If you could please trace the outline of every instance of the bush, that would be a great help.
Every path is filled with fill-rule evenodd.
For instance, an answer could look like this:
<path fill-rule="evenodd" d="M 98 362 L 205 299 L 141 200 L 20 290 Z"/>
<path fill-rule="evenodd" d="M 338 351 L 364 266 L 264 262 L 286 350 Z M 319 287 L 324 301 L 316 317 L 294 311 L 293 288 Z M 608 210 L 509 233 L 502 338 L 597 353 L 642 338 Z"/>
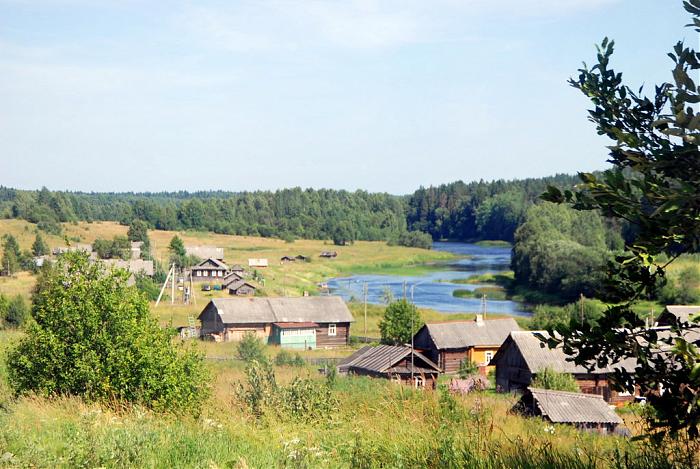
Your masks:
<path fill-rule="evenodd" d="M 579 392 L 580 390 L 573 376 L 567 373 L 560 373 L 555 371 L 550 368 L 546 368 L 536 374 L 532 383 L 532 387 L 544 389 L 575 392 Z"/>
<path fill-rule="evenodd" d="M 266 362 L 267 359 L 264 353 L 264 345 L 260 338 L 252 332 L 246 332 L 238 344 L 236 348 L 237 357 L 246 362 L 250 362 L 254 361 L 261 362 Z"/>
<path fill-rule="evenodd" d="M 304 359 L 298 354 L 292 354 L 285 349 L 281 349 L 275 358 L 275 365 L 280 366 L 293 366 L 300 367 L 305 365 Z"/>
<path fill-rule="evenodd" d="M 432 236 L 426 233 L 419 231 L 406 231 L 391 239 L 386 243 L 391 246 L 396 245 L 426 249 L 431 249 L 433 241 Z"/>
<path fill-rule="evenodd" d="M 469 359 L 470 358 L 465 358 L 460 362 L 459 367 L 458 373 L 459 377 L 464 379 L 471 375 L 478 373 L 478 365 L 474 362 Z"/>
<path fill-rule="evenodd" d="M 191 349 L 174 345 L 169 335 L 150 314 L 148 302 L 135 288 L 127 286 L 128 273 L 120 270 L 107 271 L 101 263 L 91 263 L 85 253 L 67 253 L 51 268 L 42 271 L 34 298 L 32 309 L 33 322 L 29 326 L 26 334 L 9 354 L 7 362 L 9 381 L 16 394 L 33 392 L 41 396 L 78 395 L 89 401 L 112 403 L 116 400 L 137 403 L 156 410 L 197 411 L 208 391 L 208 378 L 202 357 Z"/>
<path fill-rule="evenodd" d="M 0 326 L 8 328 L 20 328 L 26 323 L 29 318 L 29 310 L 23 298 L 19 294 L 9 301 L 0 298 Z"/>

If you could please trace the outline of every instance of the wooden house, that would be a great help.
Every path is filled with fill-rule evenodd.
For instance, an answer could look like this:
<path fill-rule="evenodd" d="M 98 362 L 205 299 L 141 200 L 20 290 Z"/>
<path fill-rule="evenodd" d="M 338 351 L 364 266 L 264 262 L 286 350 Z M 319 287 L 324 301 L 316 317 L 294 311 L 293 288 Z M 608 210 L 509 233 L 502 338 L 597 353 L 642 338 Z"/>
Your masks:
<path fill-rule="evenodd" d="M 459 369 L 461 362 L 466 359 L 475 363 L 481 367 L 481 371 L 485 374 L 492 369 L 488 365 L 500 347 L 511 332 L 521 330 L 515 320 L 511 318 L 484 320 L 482 314 L 477 314 L 474 321 L 454 321 L 425 324 L 414 336 L 414 347 L 438 365 L 446 373 L 456 373 Z"/>
<path fill-rule="evenodd" d="M 307 256 L 299 254 L 300 255 L 295 256 L 295 259 L 299 261 L 306 262 L 307 262 L 310 260 Z"/>
<path fill-rule="evenodd" d="M 613 433 L 623 421 L 611 408 L 600 395 L 540 389 L 527 387 L 515 409 L 529 416 L 538 416 L 552 423 L 572 425 L 580 429 L 605 433 Z"/>
<path fill-rule="evenodd" d="M 342 299 L 336 296 L 322 296 L 324 297 L 266 298 L 215 298 L 210 301 L 199 316 L 202 326 L 202 334 L 218 340 L 238 340 L 247 332 L 253 332 L 266 342 L 276 344 L 273 328 L 274 324 L 297 323 L 315 323 L 316 348 L 328 348 L 346 346 L 348 342 L 350 325 L 354 320 L 351 313 Z"/>
<path fill-rule="evenodd" d="M 418 388 L 435 389 L 438 376 L 441 370 L 436 364 L 422 354 L 406 346 L 381 345 L 376 347 L 370 346 L 365 346 L 340 362 L 337 367 L 338 372 L 342 374 L 366 376 L 388 379 Z"/>
<path fill-rule="evenodd" d="M 222 285 L 222 289 L 227 289 L 229 285 L 239 281 L 244 280 L 244 279 L 243 275 L 237 272 L 231 271 L 223 277 L 221 285 Z"/>
<path fill-rule="evenodd" d="M 282 256 L 280 260 L 281 263 L 295 262 L 296 260 L 296 258 L 292 256 Z"/>
<path fill-rule="evenodd" d="M 223 261 L 213 258 L 207 258 L 191 268 L 192 280 L 196 282 L 213 282 L 220 283 L 229 273 L 229 268 Z"/>
<path fill-rule="evenodd" d="M 537 335 L 546 336 L 547 332 L 543 331 L 515 331 L 510 334 L 491 361 L 496 370 L 496 387 L 503 392 L 523 392 L 530 385 L 537 374 L 547 369 L 557 372 L 571 374 L 583 393 L 601 395 L 607 403 L 620 404 L 633 400 L 634 396 L 628 393 L 619 392 L 611 388 L 608 381 L 608 375 L 612 374 L 615 368 L 625 369 L 632 374 L 636 365 L 632 358 L 619 363 L 602 368 L 597 367 L 591 370 L 572 362 L 570 357 L 564 353 L 561 346 L 551 349 L 541 342 Z"/>
<path fill-rule="evenodd" d="M 230 295 L 243 296 L 250 296 L 255 294 L 256 288 L 254 285 L 243 280 L 240 280 L 229 283 L 226 287 Z"/>
<path fill-rule="evenodd" d="M 245 272 L 245 268 L 241 265 L 240 264 L 236 264 L 232 266 L 230 266 L 230 271 L 238 274 L 242 276 Z"/>
<path fill-rule="evenodd" d="M 224 256 L 224 249 L 219 247 L 211 246 L 185 246 L 185 251 L 187 255 L 196 257 L 200 259 L 215 259 L 223 262 Z"/>
<path fill-rule="evenodd" d="M 268 259 L 264 258 L 252 258 L 248 259 L 248 266 L 251 268 L 264 268 L 268 267 Z"/>
<path fill-rule="evenodd" d="M 322 253 L 321 251 L 320 257 L 325 258 L 333 258 L 337 257 L 337 252 L 335 251 L 323 251 Z"/>
<path fill-rule="evenodd" d="M 52 249 L 52 254 L 57 256 L 63 254 L 70 252 L 79 252 L 92 253 L 93 249 L 91 244 L 83 243 L 74 243 L 69 246 L 64 246 L 56 247 Z"/>

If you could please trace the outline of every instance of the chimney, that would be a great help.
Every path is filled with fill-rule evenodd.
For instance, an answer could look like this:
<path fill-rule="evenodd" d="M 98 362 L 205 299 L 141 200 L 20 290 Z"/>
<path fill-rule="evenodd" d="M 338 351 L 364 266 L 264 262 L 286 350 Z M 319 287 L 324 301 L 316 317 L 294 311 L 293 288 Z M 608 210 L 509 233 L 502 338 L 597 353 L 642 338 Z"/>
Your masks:
<path fill-rule="evenodd" d="M 476 324 L 480 326 L 483 326 L 484 322 L 483 314 L 481 314 L 477 313 L 475 319 Z"/>

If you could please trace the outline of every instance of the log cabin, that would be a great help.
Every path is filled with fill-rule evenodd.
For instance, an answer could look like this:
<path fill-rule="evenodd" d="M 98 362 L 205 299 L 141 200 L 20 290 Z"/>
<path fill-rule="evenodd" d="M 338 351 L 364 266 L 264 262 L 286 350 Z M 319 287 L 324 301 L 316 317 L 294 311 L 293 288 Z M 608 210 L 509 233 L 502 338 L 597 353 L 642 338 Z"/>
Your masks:
<path fill-rule="evenodd" d="M 198 282 L 213 282 L 220 283 L 230 272 L 228 267 L 224 262 L 214 258 L 207 258 L 191 268 L 191 276 L 193 281 Z"/>
<path fill-rule="evenodd" d="M 511 318 L 484 320 L 482 314 L 477 314 L 474 321 L 454 321 L 425 324 L 414 336 L 414 347 L 434 362 L 446 373 L 456 373 L 459 369 L 461 362 L 466 359 L 479 365 L 482 374 L 487 374 L 492 368 L 488 364 L 511 332 L 521 330 L 516 321 Z"/>
<path fill-rule="evenodd" d="M 571 374 L 579 387 L 582 393 L 601 395 L 606 402 L 617 405 L 633 400 L 634 396 L 629 393 L 616 391 L 609 386 L 608 375 L 613 373 L 615 368 L 622 368 L 633 374 L 636 365 L 635 359 L 628 359 L 616 364 L 602 368 L 596 367 L 590 370 L 569 360 L 572 359 L 564 353 L 561 346 L 553 349 L 548 348 L 537 336 L 547 336 L 547 331 L 515 331 L 510 334 L 492 360 L 490 364 L 496 367 L 496 387 L 503 392 L 522 392 L 528 388 L 537 374 L 547 369 L 557 372 Z"/>
<path fill-rule="evenodd" d="M 324 297 L 268 298 L 216 298 L 211 300 L 197 318 L 201 321 L 202 335 L 218 341 L 240 340 L 245 333 L 252 332 L 267 343 L 280 345 L 273 329 L 293 329 L 290 323 L 314 324 L 315 344 L 312 348 L 330 348 L 346 346 L 348 342 L 350 326 L 354 320 L 351 313 L 342 299 L 336 296 L 322 296 Z"/>
<path fill-rule="evenodd" d="M 603 433 L 613 433 L 623 421 L 610 407 L 600 395 L 540 389 L 528 387 L 514 410 L 527 415 L 541 417 L 552 423 L 571 425 L 579 429 Z"/>
<path fill-rule="evenodd" d="M 375 347 L 371 346 L 365 346 L 340 362 L 337 367 L 338 372 L 342 374 L 377 377 L 387 379 L 420 389 L 435 389 L 440 369 L 435 363 L 420 353 L 407 346 L 380 345 Z"/>

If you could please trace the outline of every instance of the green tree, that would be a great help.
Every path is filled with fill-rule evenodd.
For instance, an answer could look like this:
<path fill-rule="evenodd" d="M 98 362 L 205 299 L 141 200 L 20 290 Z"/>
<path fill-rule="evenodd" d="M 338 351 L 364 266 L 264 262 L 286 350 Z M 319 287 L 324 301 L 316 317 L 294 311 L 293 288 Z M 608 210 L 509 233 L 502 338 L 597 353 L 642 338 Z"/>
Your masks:
<path fill-rule="evenodd" d="M 11 275 L 20 270 L 22 259 L 22 254 L 18 243 L 15 237 L 10 234 L 5 234 L 3 237 L 3 253 L 1 270 L 7 275 Z"/>
<path fill-rule="evenodd" d="M 352 227 L 350 223 L 346 221 L 340 221 L 335 227 L 332 234 L 332 240 L 335 245 L 342 245 L 351 244 L 355 241 L 356 237 L 355 232 Z"/>
<path fill-rule="evenodd" d="M 459 377 L 463 379 L 475 374 L 478 372 L 478 365 L 474 362 L 468 358 L 465 358 L 460 362 L 458 372 Z"/>
<path fill-rule="evenodd" d="M 173 343 L 167 330 L 161 328 L 150 313 L 147 300 L 134 288 L 127 286 L 128 273 L 122 270 L 106 270 L 101 263 L 91 263 L 85 253 L 69 253 L 60 258 L 55 266 L 42 272 L 33 301 L 32 316 L 34 320 L 27 329 L 26 334 L 9 354 L 7 362 L 10 383 L 17 394 L 32 392 L 42 396 L 77 395 L 89 400 L 110 403 L 116 399 L 137 403 L 159 410 L 185 411 L 198 409 L 208 390 L 208 376 L 201 356 L 193 350 Z"/>
<path fill-rule="evenodd" d="M 382 343 L 397 345 L 409 343 L 414 334 L 422 327 L 424 323 L 421 319 L 416 306 L 406 300 L 401 300 L 390 303 L 387 307 L 379 325 Z"/>
<path fill-rule="evenodd" d="M 612 366 L 624 357 L 636 357 L 637 365 L 633 376 L 630 370 L 619 370 L 613 377 L 617 388 L 633 391 L 636 385 L 653 409 L 649 414 L 654 436 L 658 439 L 684 431 L 692 438 L 700 437 L 700 351 L 683 337 L 683 331 L 698 325 L 697 318 L 675 324 L 669 336 L 648 328 L 631 307 L 636 300 L 653 297 L 669 263 L 683 253 L 697 251 L 700 244 L 700 186 L 697 182 L 700 178 L 700 117 L 694 109 L 700 99 L 697 86 L 691 77 L 700 69 L 700 54 L 678 42 L 669 56 L 673 62 L 673 81 L 652 88 L 652 97 L 643 96 L 641 89 L 624 85 L 621 74 L 609 67 L 615 44 L 606 38 L 598 48 L 597 63 L 591 68 L 584 67 L 571 83 L 594 103 L 589 115 L 599 133 L 613 140 L 608 160 L 613 166 L 601 176 L 580 173 L 581 183 L 576 192 L 550 187 L 543 197 L 554 202 L 567 202 L 580 210 L 599 210 L 604 214 L 626 220 L 636 228 L 636 237 L 616 259 L 608 265 L 606 288 L 619 304 L 609 307 L 595 325 L 572 323 L 563 331 L 561 340 L 549 339 L 550 347 L 562 342 L 564 351 L 582 365 Z M 695 31 L 700 33 L 700 0 L 688 0 L 683 4 L 692 17 Z"/>
<path fill-rule="evenodd" d="M 171 240 L 169 244 L 170 259 L 172 263 L 182 267 L 186 266 L 187 262 L 187 256 L 183 241 L 179 236 L 175 235 Z"/>
<path fill-rule="evenodd" d="M 43 256 L 49 254 L 49 249 L 40 233 L 37 233 L 34 241 L 32 245 L 32 254 L 35 256 Z"/>
<path fill-rule="evenodd" d="M 532 387 L 546 389 L 574 392 L 580 392 L 580 389 L 575 380 L 571 374 L 557 372 L 550 368 L 545 368 L 538 372 L 532 382 Z"/>
<path fill-rule="evenodd" d="M 146 242 L 148 239 L 148 225 L 145 221 L 137 219 L 131 222 L 128 229 L 127 236 L 129 241 L 137 241 Z"/>
<path fill-rule="evenodd" d="M 26 303 L 20 294 L 9 300 L 6 304 L 4 315 L 0 315 L 0 324 L 4 324 L 4 327 L 17 329 L 23 326 L 29 318 L 29 311 Z"/>

